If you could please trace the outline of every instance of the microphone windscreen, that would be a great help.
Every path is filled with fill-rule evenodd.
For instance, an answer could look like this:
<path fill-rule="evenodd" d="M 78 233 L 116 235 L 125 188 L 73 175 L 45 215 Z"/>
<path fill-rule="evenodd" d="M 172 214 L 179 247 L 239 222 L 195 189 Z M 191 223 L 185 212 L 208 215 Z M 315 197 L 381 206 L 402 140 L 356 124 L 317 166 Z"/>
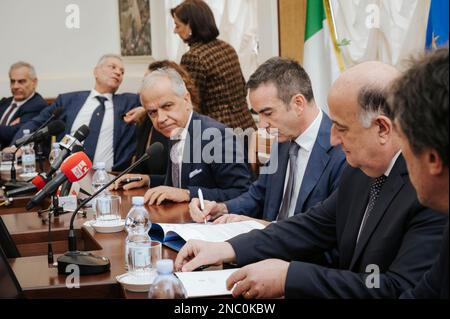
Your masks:
<path fill-rule="evenodd" d="M 92 163 L 88 156 L 83 152 L 79 152 L 69 156 L 66 160 L 62 163 L 60 168 L 62 173 L 67 177 L 70 182 L 75 182 L 80 180 L 86 176 L 89 171 L 92 167 Z"/>
<path fill-rule="evenodd" d="M 146 153 L 150 158 L 156 156 L 161 155 L 164 150 L 164 148 L 163 144 L 159 142 L 154 142 L 146 151 Z"/>
<path fill-rule="evenodd" d="M 51 135 L 57 135 L 63 132 L 65 128 L 65 123 L 61 120 L 57 120 L 50 122 L 48 125 L 48 134 Z"/>
<path fill-rule="evenodd" d="M 32 179 L 31 183 L 39 190 L 41 190 L 46 184 L 46 183 L 43 177 L 39 175 L 38 175 Z"/>
<path fill-rule="evenodd" d="M 88 136 L 90 131 L 88 126 L 86 125 L 84 125 L 79 128 L 78 129 L 74 134 L 74 138 L 75 138 L 80 142 L 84 141 L 87 137 Z"/>
<path fill-rule="evenodd" d="M 64 108 L 63 107 L 59 107 L 55 109 L 52 114 L 53 114 L 54 118 L 57 119 L 59 118 L 62 113 Z"/>

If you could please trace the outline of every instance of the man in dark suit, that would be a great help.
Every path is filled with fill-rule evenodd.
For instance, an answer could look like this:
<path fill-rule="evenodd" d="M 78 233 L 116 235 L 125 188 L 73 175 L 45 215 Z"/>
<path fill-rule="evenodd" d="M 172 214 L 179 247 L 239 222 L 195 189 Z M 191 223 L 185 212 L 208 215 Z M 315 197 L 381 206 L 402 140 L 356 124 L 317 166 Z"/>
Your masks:
<path fill-rule="evenodd" d="M 46 102 L 39 93 L 35 92 L 38 81 L 34 67 L 30 64 L 25 62 L 17 62 L 12 65 L 9 70 L 10 86 L 12 97 L 1 100 L 0 105 L 0 148 L 9 146 L 15 134 L 20 131 L 25 124 L 39 114 L 44 108 L 48 106 Z"/>
<path fill-rule="evenodd" d="M 201 211 L 199 200 L 194 198 L 190 205 L 190 214 L 194 221 L 201 223 L 206 219 L 216 219 L 216 223 L 240 221 L 254 218 L 263 219 L 262 223 L 269 224 L 265 221 L 283 220 L 297 213 L 303 212 L 329 197 L 337 187 L 342 170 L 345 165 L 345 156 L 339 147 L 333 147 L 330 143 L 331 120 L 315 104 L 311 82 L 305 70 L 296 61 L 280 58 L 272 58 L 260 66 L 248 81 L 249 97 L 253 110 L 260 115 L 259 127 L 268 131 L 278 130 L 278 143 L 274 144 L 270 162 L 247 192 L 238 197 L 223 203 L 205 201 L 205 209 Z M 271 163 L 277 163 L 277 170 L 270 171 Z M 296 155 L 290 151 L 296 148 Z"/>
<path fill-rule="evenodd" d="M 287 220 L 271 224 L 265 229 L 238 236 L 224 243 L 213 243 L 192 241 L 183 247 L 176 259 L 176 267 L 185 271 L 196 269 L 201 265 L 233 262 L 242 267 L 227 279 L 227 288 L 233 288 L 233 296 L 242 296 L 246 298 L 275 298 L 284 296 L 288 298 L 396 298 L 404 290 L 414 286 L 429 268 L 437 255 L 445 220 L 442 215 L 420 206 L 415 191 L 409 180 L 407 170 L 391 120 L 386 115 L 386 101 L 385 90 L 399 74 L 393 67 L 377 62 L 367 62 L 352 68 L 343 73 L 332 87 L 328 97 L 330 114 L 333 124 L 331 132 L 331 144 L 342 146 L 350 167 L 343 171 L 339 188 L 327 200 L 304 213 L 296 215 Z M 339 252 L 339 267 L 329 268 L 303 261 L 310 256 L 336 247 Z"/>
<path fill-rule="evenodd" d="M 237 143 L 232 129 L 227 128 L 222 124 L 210 118 L 194 112 L 189 93 L 181 76 L 174 69 L 168 68 L 155 71 L 146 76 L 140 93 L 142 105 L 146 110 L 156 130 L 171 140 L 170 143 L 168 168 L 165 176 L 150 176 L 142 175 L 143 179 L 137 186 L 152 186 L 145 195 L 145 201 L 152 205 L 161 203 L 166 200 L 176 202 L 187 202 L 198 196 L 199 189 L 201 189 L 205 199 L 223 201 L 236 197 L 247 191 L 250 184 L 250 171 L 244 161 L 243 146 Z M 120 179 L 114 187 L 118 188 L 120 184 Z"/>
<path fill-rule="evenodd" d="M 401 139 L 401 148 L 407 164 L 412 183 L 416 190 L 421 203 L 442 213 L 448 217 L 449 209 L 449 167 L 448 163 L 449 137 L 449 90 L 448 86 L 449 70 L 449 49 L 441 49 L 419 60 L 394 84 L 389 102 L 390 110 Z M 404 293 L 399 297 L 420 299 L 427 298 L 436 298 L 449 299 L 449 231 L 447 223 L 441 248 L 440 256 L 415 288 Z"/>
<path fill-rule="evenodd" d="M 135 147 L 135 125 L 125 123 L 122 119 L 122 115 L 131 109 L 139 105 L 139 97 L 135 94 L 115 94 L 123 80 L 124 70 L 122 59 L 116 55 L 103 55 L 94 69 L 95 83 L 95 88 L 90 91 L 73 92 L 59 95 L 54 103 L 45 109 L 35 118 L 22 128 L 28 129 L 32 132 L 48 119 L 56 108 L 62 107 L 63 111 L 60 117 L 65 123 L 65 131 L 57 139 L 61 139 L 65 134 L 73 134 L 81 125 L 89 125 L 90 133 L 84 143 L 85 152 L 95 162 L 105 162 L 107 170 L 123 170 L 129 166 Z M 22 132 L 18 132 L 13 140 L 22 137 Z"/>

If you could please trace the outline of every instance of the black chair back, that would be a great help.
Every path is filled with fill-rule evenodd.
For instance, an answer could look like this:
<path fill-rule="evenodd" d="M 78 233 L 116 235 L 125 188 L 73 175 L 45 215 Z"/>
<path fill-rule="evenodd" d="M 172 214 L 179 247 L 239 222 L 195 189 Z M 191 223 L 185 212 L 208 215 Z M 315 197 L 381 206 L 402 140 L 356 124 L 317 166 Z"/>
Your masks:
<path fill-rule="evenodd" d="M 6 254 L 7 258 L 16 258 L 20 257 L 20 253 L 17 248 L 17 247 L 12 239 L 8 230 L 1 216 L 0 217 L 0 248 L 3 249 L 4 253 Z"/>
<path fill-rule="evenodd" d="M 0 247 L 0 299 L 16 299 L 23 298 L 23 292 L 19 283 L 9 264 L 8 259 L 2 249 Z"/>

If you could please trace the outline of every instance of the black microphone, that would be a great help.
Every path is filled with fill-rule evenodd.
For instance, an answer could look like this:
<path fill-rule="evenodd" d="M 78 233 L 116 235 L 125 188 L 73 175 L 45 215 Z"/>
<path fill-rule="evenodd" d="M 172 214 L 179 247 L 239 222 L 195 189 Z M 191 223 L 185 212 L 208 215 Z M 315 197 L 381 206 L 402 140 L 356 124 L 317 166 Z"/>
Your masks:
<path fill-rule="evenodd" d="M 59 107 L 59 108 L 54 109 L 50 117 L 40 126 L 36 129 L 32 135 L 36 134 L 36 132 L 37 132 L 48 125 L 51 122 L 56 119 L 58 119 L 63 111 L 64 108 L 63 107 Z M 16 143 L 14 145 L 18 146 L 16 144 Z M 58 132 L 57 134 L 59 134 Z"/>
<path fill-rule="evenodd" d="M 18 139 L 13 143 L 17 147 L 34 142 L 39 142 L 50 136 L 55 135 L 57 135 L 64 131 L 65 127 L 65 126 L 64 122 L 60 120 L 55 120 L 57 121 L 50 122 L 47 126 L 36 131 L 31 135 L 28 135 Z"/>
<path fill-rule="evenodd" d="M 160 142 L 156 142 L 147 149 L 144 155 L 127 169 L 106 184 L 82 202 L 73 213 L 70 222 L 70 226 L 68 240 L 68 245 L 69 251 L 57 259 L 58 263 L 58 273 L 67 275 L 71 274 L 70 270 L 66 270 L 68 265 L 77 265 L 80 271 L 80 275 L 85 275 L 100 274 L 106 272 L 110 269 L 110 262 L 108 258 L 96 256 L 90 253 L 77 251 L 77 246 L 74 228 L 74 223 L 75 217 L 81 208 L 82 208 L 98 195 L 124 175 L 128 173 L 143 162 L 152 157 L 160 155 L 163 151 L 164 147 Z"/>
<path fill-rule="evenodd" d="M 31 199 L 26 205 L 26 209 L 29 210 L 41 202 L 47 197 L 55 193 L 59 186 L 68 180 L 72 182 L 78 181 L 85 177 L 88 172 L 91 168 L 92 164 L 90 160 L 86 154 L 82 152 L 77 153 L 73 154 L 65 160 L 61 166 L 61 172 L 54 179 L 49 182 L 36 194 Z"/>
<path fill-rule="evenodd" d="M 83 125 L 77 129 L 73 136 L 67 135 L 61 140 L 60 145 L 61 151 L 57 158 L 55 158 L 53 162 L 50 166 L 50 170 L 47 172 L 47 176 L 53 175 L 59 168 L 64 160 L 72 153 L 82 150 L 77 147 L 81 147 L 80 143 L 84 141 L 88 136 L 90 131 L 87 125 Z"/>
<path fill-rule="evenodd" d="M 15 189 L 7 191 L 6 194 L 7 197 L 12 197 L 20 195 L 27 194 L 33 192 L 37 190 L 41 190 L 46 184 L 49 180 L 45 174 L 46 173 L 42 173 L 33 178 L 29 184 L 28 182 L 28 185 Z"/>
<path fill-rule="evenodd" d="M 60 117 L 64 109 L 64 107 L 59 107 L 55 109 L 52 114 L 50 118 L 57 119 Z"/>

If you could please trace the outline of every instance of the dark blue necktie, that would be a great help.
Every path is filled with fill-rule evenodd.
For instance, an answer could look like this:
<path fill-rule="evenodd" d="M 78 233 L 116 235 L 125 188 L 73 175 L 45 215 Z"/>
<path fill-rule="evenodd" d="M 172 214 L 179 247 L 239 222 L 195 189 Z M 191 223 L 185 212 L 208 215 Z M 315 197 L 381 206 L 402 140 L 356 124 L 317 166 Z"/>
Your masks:
<path fill-rule="evenodd" d="M 369 218 L 378 199 L 383 186 L 387 178 L 385 175 L 380 176 L 380 177 L 372 179 L 369 191 L 369 199 L 363 219 L 360 228 L 357 239 L 357 243 L 358 242 L 361 234 L 367 222 L 368 218 Z"/>
<path fill-rule="evenodd" d="M 89 125 L 90 132 L 84 143 L 85 152 L 93 162 L 95 155 L 95 153 L 102 125 L 105 112 L 105 102 L 107 98 L 100 96 L 96 96 L 96 99 L 101 103 L 94 111 L 91 118 Z"/>

